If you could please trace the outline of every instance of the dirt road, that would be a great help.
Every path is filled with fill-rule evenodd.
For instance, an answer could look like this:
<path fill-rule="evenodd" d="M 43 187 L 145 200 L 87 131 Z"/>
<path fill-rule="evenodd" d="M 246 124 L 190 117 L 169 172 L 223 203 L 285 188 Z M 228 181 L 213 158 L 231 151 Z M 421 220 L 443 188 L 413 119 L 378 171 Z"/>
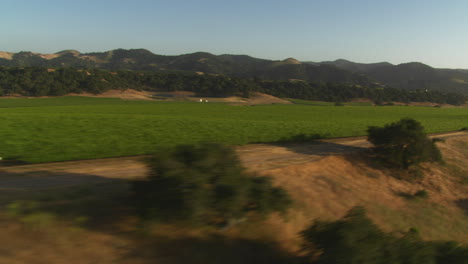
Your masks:
<path fill-rule="evenodd" d="M 144 157 L 129 157 L 74 161 L 4 167 L 0 167 L 0 190 L 27 189 L 37 189 L 94 183 L 116 179 L 128 179 L 140 177 L 144 177 L 148 171 L 144 163 Z M 317 161 L 327 156 L 336 155 L 362 150 L 372 146 L 364 137 L 354 137 L 350 138 L 343 138 L 327 139 L 304 143 L 258 144 L 254 144 L 236 147 L 243 164 L 250 170 L 258 171 Z M 434 137 L 442 138 L 459 137 L 468 137 L 468 132 L 452 132 L 430 135 Z"/>

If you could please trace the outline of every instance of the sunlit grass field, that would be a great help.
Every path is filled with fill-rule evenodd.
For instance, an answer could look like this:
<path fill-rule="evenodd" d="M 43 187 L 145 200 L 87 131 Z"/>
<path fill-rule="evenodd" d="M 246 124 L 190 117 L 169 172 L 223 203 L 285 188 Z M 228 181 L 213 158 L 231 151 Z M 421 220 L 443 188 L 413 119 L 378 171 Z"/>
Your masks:
<path fill-rule="evenodd" d="M 0 99 L 0 156 L 6 159 L 12 159 L 30 162 L 45 162 L 148 154 L 161 147 L 204 141 L 219 142 L 230 144 L 241 144 L 287 140 L 299 135 L 319 135 L 323 137 L 337 137 L 365 135 L 367 127 L 371 125 L 382 125 L 406 117 L 414 118 L 422 123 L 429 133 L 458 130 L 468 126 L 468 108 L 441 108 L 398 106 L 379 107 L 365 106 L 349 106 L 279 105 L 236 106 L 218 103 L 138 101 L 104 98 L 64 97 L 60 98 L 18 99 Z"/>

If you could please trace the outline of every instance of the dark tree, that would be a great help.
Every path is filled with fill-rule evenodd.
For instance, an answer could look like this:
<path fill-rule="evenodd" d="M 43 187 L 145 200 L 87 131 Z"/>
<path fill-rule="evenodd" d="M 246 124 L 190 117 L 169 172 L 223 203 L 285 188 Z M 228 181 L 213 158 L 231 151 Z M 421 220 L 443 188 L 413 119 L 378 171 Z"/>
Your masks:
<path fill-rule="evenodd" d="M 433 243 L 437 250 L 436 253 L 437 264 L 468 264 L 468 247 L 462 247 L 459 243 L 452 241 L 447 242 L 439 242 Z"/>
<path fill-rule="evenodd" d="M 273 186 L 269 178 L 248 175 L 242 167 L 236 153 L 229 147 L 219 144 L 203 144 L 198 146 L 190 145 L 182 145 L 170 150 L 159 151 L 148 161 L 151 171 L 147 179 L 133 182 L 134 195 L 137 206 L 142 216 L 150 219 L 165 220 L 185 220 L 197 224 L 214 224 L 225 225 L 244 217 L 250 212 L 255 212 L 264 215 L 274 211 L 284 212 L 291 203 L 289 196 L 283 189 Z"/>
<path fill-rule="evenodd" d="M 310 253 L 319 253 L 318 263 L 322 264 L 367 264 L 382 263 L 384 262 L 377 262 L 385 257 L 385 253 L 384 249 L 386 240 L 385 235 L 371 220 L 366 217 L 363 207 L 356 207 L 349 212 L 343 219 L 333 222 L 323 222 L 317 221 L 307 229 L 301 233 L 306 243 L 303 248 Z"/>
<path fill-rule="evenodd" d="M 468 264 L 468 248 L 459 245 L 455 242 L 451 241 L 447 242 L 437 242 L 423 241 L 416 230 L 412 229 L 400 236 L 386 233 L 381 230 L 366 216 L 364 208 L 360 207 L 354 208 L 343 218 L 333 222 L 323 222 L 317 221 L 301 233 L 305 242 L 303 249 L 310 257 L 311 263 L 320 264 L 434 264 Z"/>
<path fill-rule="evenodd" d="M 375 146 L 374 150 L 383 161 L 392 166 L 406 169 L 412 165 L 427 161 L 432 162 L 442 160 L 440 151 L 432 140 L 428 138 L 422 125 L 414 119 L 406 118 L 397 122 L 385 125 L 384 127 L 378 127 L 372 126 L 368 128 L 368 140 Z"/>

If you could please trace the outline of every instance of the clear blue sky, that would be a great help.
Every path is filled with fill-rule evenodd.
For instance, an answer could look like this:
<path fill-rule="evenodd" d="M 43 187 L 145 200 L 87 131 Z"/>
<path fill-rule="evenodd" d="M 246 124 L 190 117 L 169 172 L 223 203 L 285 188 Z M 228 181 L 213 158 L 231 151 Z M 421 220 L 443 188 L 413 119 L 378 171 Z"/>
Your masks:
<path fill-rule="evenodd" d="M 246 54 L 256 57 L 270 59 L 282 59 L 293 57 L 299 60 L 321 61 L 342 58 L 359 62 L 371 62 L 388 61 L 392 63 L 419 61 L 435 67 L 468 68 L 468 0 L 395 0 L 391 1 L 371 0 L 178 0 L 81 0 L 77 1 L 59 0 L 0 0 L 1 13 L 0 18 L 0 50 L 13 52 L 26 51 L 53 53 L 67 49 L 75 49 L 81 52 L 104 51 L 119 48 L 144 48 L 158 54 L 171 55 L 203 51 L 219 54 Z"/>

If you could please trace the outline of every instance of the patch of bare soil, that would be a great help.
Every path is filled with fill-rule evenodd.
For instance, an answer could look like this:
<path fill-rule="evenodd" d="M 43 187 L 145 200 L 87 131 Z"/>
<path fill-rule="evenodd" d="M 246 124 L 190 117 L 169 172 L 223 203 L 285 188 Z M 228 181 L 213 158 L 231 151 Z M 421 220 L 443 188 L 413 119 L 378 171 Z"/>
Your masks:
<path fill-rule="evenodd" d="M 291 102 L 271 95 L 260 93 L 256 93 L 247 99 L 247 104 L 253 105 L 258 104 L 291 104 Z"/>
<path fill-rule="evenodd" d="M 9 94 L 5 96 L 1 96 L 1 98 L 25 98 L 25 97 L 19 94 Z"/>
<path fill-rule="evenodd" d="M 120 90 L 114 89 L 113 90 L 109 90 L 100 94 L 82 93 L 77 94 L 75 93 L 69 94 L 66 96 L 76 96 L 97 97 L 118 98 L 129 100 L 152 100 L 151 96 L 154 94 L 152 92 L 144 91 L 139 91 L 131 89 Z"/>
<path fill-rule="evenodd" d="M 186 91 L 179 91 L 175 92 L 157 92 L 153 93 L 156 99 L 179 101 L 207 102 L 211 102 L 226 103 L 237 105 L 246 105 L 269 104 L 291 104 L 291 102 L 286 100 L 281 99 L 277 97 L 266 94 L 260 93 L 254 93 L 251 97 L 247 98 L 240 97 L 236 96 L 226 97 L 200 97 L 195 95 L 195 93 Z"/>
<path fill-rule="evenodd" d="M 118 98 L 128 100 L 154 100 L 152 97 L 154 93 L 146 91 L 139 91 L 131 89 L 121 90 L 117 89 L 113 89 L 99 94 L 95 94 L 84 92 L 86 93 L 71 93 L 64 96 L 77 96 L 90 97 L 113 98 Z M 10 95 L 0 97 L 3 98 L 51 98 L 52 96 L 29 97 L 18 94 L 8 94 Z M 52 71 L 54 69 L 49 69 Z"/>
<path fill-rule="evenodd" d="M 26 225 L 4 219 L 0 219 L 0 232 L 3 238 L 8 238 L 8 243 L 1 243 L 0 248 L 0 263 L 17 264 L 23 264 L 28 263 L 33 264 L 48 263 L 52 264 L 73 263 L 117 263 L 125 249 L 127 242 L 121 238 L 110 235 L 76 229 L 72 231 L 65 226 L 61 226 L 54 223 L 50 222 L 40 228 Z"/>
<path fill-rule="evenodd" d="M 40 54 L 40 57 L 45 59 L 49 60 L 62 56 L 59 54 Z"/>
<path fill-rule="evenodd" d="M 0 190 L 37 189 L 41 189 L 53 187 L 61 187 L 77 185 L 98 183 L 111 179 L 131 179 L 145 176 L 149 172 L 143 161 L 144 157 L 129 157 L 127 158 L 114 158 L 94 160 L 88 160 L 52 163 L 26 165 L 6 167 L 0 167 Z"/>
<path fill-rule="evenodd" d="M 14 53 L 8 52 L 6 52 L 0 51 L 0 58 L 10 60 L 12 60 Z"/>

